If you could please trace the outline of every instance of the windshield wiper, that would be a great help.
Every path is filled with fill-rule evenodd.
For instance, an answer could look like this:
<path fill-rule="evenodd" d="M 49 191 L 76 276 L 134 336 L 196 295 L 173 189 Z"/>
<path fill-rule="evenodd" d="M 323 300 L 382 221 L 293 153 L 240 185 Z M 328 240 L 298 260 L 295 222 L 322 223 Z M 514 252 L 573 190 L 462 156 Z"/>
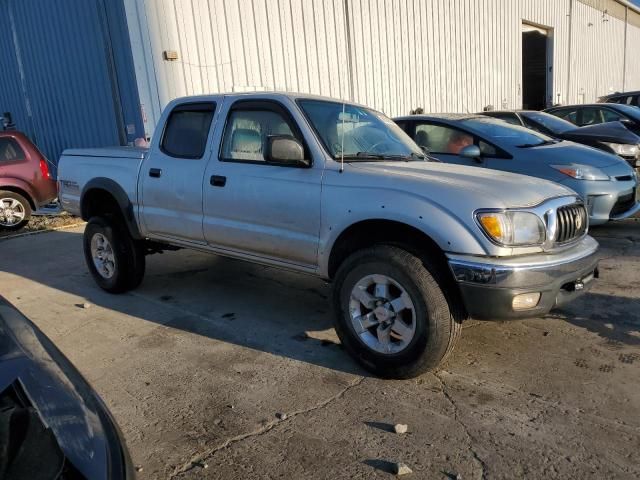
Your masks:
<path fill-rule="evenodd" d="M 516 147 L 519 148 L 530 148 L 535 147 L 552 144 L 557 143 L 556 141 L 552 140 L 546 140 L 539 143 L 533 144 L 532 143 L 526 144 L 517 145 Z"/>
<path fill-rule="evenodd" d="M 355 154 L 344 155 L 343 159 L 350 161 L 363 161 L 378 160 L 382 161 L 387 160 L 399 160 L 408 161 L 415 159 L 424 160 L 426 155 L 422 155 L 412 151 L 410 155 L 390 154 L 381 154 L 370 152 L 359 152 Z M 338 159 L 343 158 L 339 155 L 335 155 L 335 158 Z"/>

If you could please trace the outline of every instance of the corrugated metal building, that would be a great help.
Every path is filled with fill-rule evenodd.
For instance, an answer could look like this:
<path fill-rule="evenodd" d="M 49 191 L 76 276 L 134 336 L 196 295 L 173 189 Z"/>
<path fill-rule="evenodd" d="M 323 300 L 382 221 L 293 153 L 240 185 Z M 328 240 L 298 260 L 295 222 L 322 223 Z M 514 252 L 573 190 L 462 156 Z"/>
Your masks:
<path fill-rule="evenodd" d="M 40 0 L 0 0 L 0 70 L 11 73 L 0 78 L 0 111 L 12 111 L 19 127 L 28 131 L 53 159 L 66 147 L 126 143 L 144 134 L 150 135 L 164 105 L 174 97 L 211 92 L 271 89 L 316 93 L 366 103 L 391 115 L 404 114 L 419 106 L 426 111 L 477 111 L 488 105 L 500 108 L 588 102 L 612 91 L 640 89 L 640 10 L 624 0 L 112 0 L 65 0 L 57 3 Z"/>
<path fill-rule="evenodd" d="M 66 0 L 59 2 L 36 0 L 0 0 L 0 115 L 9 111 L 16 126 L 28 134 L 51 160 L 56 160 L 63 149 L 73 146 L 96 146 L 126 144 L 143 132 L 133 61 L 123 3 L 104 0 Z"/>

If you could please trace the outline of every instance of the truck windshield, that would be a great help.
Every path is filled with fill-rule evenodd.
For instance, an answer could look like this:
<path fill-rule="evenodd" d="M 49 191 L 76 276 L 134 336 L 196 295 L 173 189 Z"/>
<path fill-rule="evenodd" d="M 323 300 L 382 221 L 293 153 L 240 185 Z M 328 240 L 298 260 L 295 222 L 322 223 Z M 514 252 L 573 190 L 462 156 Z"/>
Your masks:
<path fill-rule="evenodd" d="M 478 133 L 500 146 L 526 148 L 544 145 L 552 143 L 557 143 L 552 138 L 524 127 L 508 124 L 500 120 L 486 117 L 482 118 L 474 118 L 462 120 L 462 124 L 474 130 Z"/>
<path fill-rule="evenodd" d="M 425 160 L 424 153 L 403 130 L 390 119 L 382 114 L 366 108 L 350 104 L 318 100 L 307 99 L 297 101 L 327 150 L 334 159 L 339 159 L 344 156 L 344 160 L 353 161 L 392 160 Z"/>

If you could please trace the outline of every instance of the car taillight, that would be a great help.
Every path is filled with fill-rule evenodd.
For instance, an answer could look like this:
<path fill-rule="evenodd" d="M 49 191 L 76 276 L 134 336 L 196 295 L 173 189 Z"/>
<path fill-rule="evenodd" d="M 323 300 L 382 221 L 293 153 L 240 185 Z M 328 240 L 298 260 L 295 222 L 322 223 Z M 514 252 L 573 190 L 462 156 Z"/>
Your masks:
<path fill-rule="evenodd" d="M 51 177 L 48 166 L 45 159 L 41 158 L 39 164 L 40 170 L 42 174 L 43 177 L 48 179 L 51 178 Z"/>

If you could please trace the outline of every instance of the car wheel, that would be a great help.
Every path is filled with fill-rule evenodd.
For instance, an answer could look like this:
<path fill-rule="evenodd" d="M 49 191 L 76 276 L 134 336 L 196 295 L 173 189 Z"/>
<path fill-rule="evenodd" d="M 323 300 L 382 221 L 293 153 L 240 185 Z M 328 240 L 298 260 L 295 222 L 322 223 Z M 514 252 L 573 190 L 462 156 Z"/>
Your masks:
<path fill-rule="evenodd" d="M 0 191 L 0 229 L 9 230 L 17 230 L 25 226 L 29 221 L 32 212 L 31 207 L 27 199 L 20 194 L 10 191 Z"/>
<path fill-rule="evenodd" d="M 421 259 L 397 246 L 379 245 L 355 253 L 348 257 L 339 268 L 335 278 L 333 300 L 336 317 L 336 331 L 346 349 L 366 368 L 377 375 L 390 378 L 410 378 L 436 368 L 452 350 L 461 333 L 461 320 L 455 317 L 441 286 L 435 278 L 444 278 L 435 266 L 426 259 Z"/>
<path fill-rule="evenodd" d="M 84 250 L 86 263 L 96 283 L 103 289 L 111 293 L 122 293 L 136 288 L 143 280 L 145 269 L 145 259 L 144 250 L 140 242 L 136 242 L 121 223 L 111 217 L 92 217 L 86 225 L 83 238 Z"/>

